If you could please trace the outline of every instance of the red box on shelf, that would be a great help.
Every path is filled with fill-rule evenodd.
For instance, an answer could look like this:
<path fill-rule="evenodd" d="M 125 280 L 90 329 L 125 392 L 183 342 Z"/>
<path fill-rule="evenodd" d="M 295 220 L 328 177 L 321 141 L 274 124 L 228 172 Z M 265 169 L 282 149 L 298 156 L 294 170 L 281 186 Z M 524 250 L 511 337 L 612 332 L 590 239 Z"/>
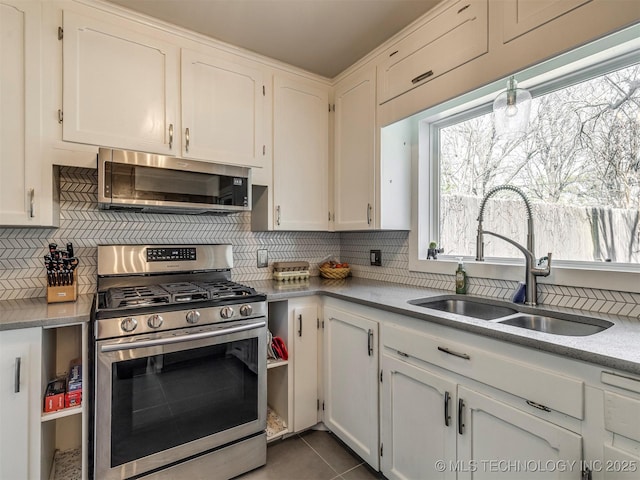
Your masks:
<path fill-rule="evenodd" d="M 44 400 L 44 412 L 47 413 L 56 411 L 65 407 L 65 402 L 66 382 L 64 378 L 57 378 L 49 382 L 46 389 Z"/>
<path fill-rule="evenodd" d="M 80 406 L 82 401 L 82 390 L 76 390 L 71 392 L 67 392 L 65 395 L 65 408 Z"/>

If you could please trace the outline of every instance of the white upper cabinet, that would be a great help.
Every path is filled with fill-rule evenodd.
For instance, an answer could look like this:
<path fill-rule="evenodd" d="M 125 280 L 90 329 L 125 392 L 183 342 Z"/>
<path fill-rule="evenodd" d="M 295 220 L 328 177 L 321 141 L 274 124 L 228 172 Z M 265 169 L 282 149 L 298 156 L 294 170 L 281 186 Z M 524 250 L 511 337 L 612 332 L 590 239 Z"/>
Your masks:
<path fill-rule="evenodd" d="M 592 0 L 512 0 L 503 3 L 504 15 L 504 23 L 503 40 L 505 43 L 526 33 Z"/>
<path fill-rule="evenodd" d="M 179 72 L 178 67 L 179 49 L 154 37 L 140 26 L 129 21 L 116 21 L 111 23 L 105 19 L 96 19 L 65 10 L 63 17 L 64 32 L 63 49 L 63 140 L 67 141 L 165 154 L 176 154 L 180 151 L 178 143 L 178 88 Z"/>
<path fill-rule="evenodd" d="M 487 0 L 460 0 L 449 2 L 443 7 L 437 7 L 427 21 L 401 40 L 384 51 L 380 56 L 380 62 L 378 66 L 378 102 L 383 103 L 407 91 L 424 84 L 466 62 L 488 52 L 488 41 Z"/>
<path fill-rule="evenodd" d="M 279 74 L 274 77 L 273 132 L 273 174 L 274 230 L 328 230 L 328 198 L 328 88 L 302 78 Z"/>
<path fill-rule="evenodd" d="M 334 227 L 336 231 L 345 230 L 361 230 L 375 228 L 376 130 L 376 88 L 375 67 L 369 67 L 352 74 L 339 82 L 335 88 L 335 144 L 334 167 Z"/>
<path fill-rule="evenodd" d="M 41 145 L 41 111 L 40 92 L 41 80 L 40 63 L 41 35 L 40 31 L 41 5 L 36 1 L 12 0 L 0 0 L 0 172 L 0 225 L 29 226 L 54 224 L 51 193 L 52 169 L 42 168 L 40 151 Z"/>
<path fill-rule="evenodd" d="M 265 89 L 262 71 L 251 65 L 229 60 L 221 56 L 207 55 L 182 49 L 182 155 L 185 157 L 228 164 L 262 167 L 265 161 L 264 126 L 264 117 Z"/>

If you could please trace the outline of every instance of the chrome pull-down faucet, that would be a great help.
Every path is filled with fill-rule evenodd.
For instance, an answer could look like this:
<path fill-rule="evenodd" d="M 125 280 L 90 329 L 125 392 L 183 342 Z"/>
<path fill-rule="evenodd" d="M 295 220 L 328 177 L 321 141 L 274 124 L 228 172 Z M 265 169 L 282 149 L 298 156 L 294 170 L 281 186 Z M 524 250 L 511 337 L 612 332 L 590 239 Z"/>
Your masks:
<path fill-rule="evenodd" d="M 551 269 L 551 264 L 552 254 L 548 253 L 547 265 L 543 268 L 536 268 L 536 259 L 534 251 L 534 232 L 533 219 L 531 205 L 528 198 L 520 188 L 510 185 L 500 185 L 489 190 L 482 200 L 478 217 L 478 227 L 476 245 L 476 261 L 484 261 L 484 244 L 483 237 L 485 234 L 494 236 L 503 240 L 511 244 L 523 253 L 525 260 L 525 304 L 533 306 L 537 305 L 537 276 L 549 276 Z M 503 190 L 507 190 L 518 194 L 523 200 L 525 204 L 527 215 L 527 248 L 514 241 L 500 234 L 483 230 L 482 224 L 484 211 L 487 200 L 496 193 Z"/>

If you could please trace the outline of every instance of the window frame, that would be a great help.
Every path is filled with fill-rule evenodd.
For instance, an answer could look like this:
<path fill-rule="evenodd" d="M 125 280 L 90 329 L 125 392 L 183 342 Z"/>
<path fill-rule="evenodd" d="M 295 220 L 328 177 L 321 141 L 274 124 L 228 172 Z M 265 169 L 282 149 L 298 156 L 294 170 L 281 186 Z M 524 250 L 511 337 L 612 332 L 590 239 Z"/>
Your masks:
<path fill-rule="evenodd" d="M 439 238 L 440 171 L 438 131 L 442 128 L 491 111 L 493 99 L 505 89 L 506 79 L 502 79 L 408 118 L 418 133 L 418 153 L 414 163 L 417 174 L 413 176 L 412 227 L 409 237 L 409 270 L 424 273 L 453 274 L 457 265 L 456 257 L 441 255 L 437 261 L 426 260 L 427 245 L 433 238 Z M 638 62 L 640 39 L 632 35 L 636 28 L 631 28 L 536 65 L 516 74 L 520 87 L 528 89 L 534 98 Z M 539 283 L 592 288 L 602 288 L 640 293 L 640 264 L 631 264 L 584 261 L 554 260 L 551 276 L 539 278 Z M 474 256 L 464 256 L 468 275 L 475 277 L 519 281 L 523 280 L 524 258 L 486 258 L 484 262 L 476 262 Z"/>

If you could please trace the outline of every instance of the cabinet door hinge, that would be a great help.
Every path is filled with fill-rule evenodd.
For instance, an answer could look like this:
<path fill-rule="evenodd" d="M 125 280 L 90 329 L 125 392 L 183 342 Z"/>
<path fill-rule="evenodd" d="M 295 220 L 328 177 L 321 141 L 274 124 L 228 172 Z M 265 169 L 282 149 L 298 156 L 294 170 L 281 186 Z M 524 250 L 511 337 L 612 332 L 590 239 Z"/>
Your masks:
<path fill-rule="evenodd" d="M 319 412 L 320 408 L 320 401 L 321 400 L 317 399 L 317 409 Z"/>
<path fill-rule="evenodd" d="M 383 457 L 383 445 L 381 442 L 380 447 L 380 457 Z"/>
<path fill-rule="evenodd" d="M 58 27 L 58 40 L 63 40 L 63 38 L 64 32 L 63 27 Z"/>
<path fill-rule="evenodd" d="M 263 145 L 262 153 L 264 157 L 265 154 L 266 156 L 266 145 Z"/>
<path fill-rule="evenodd" d="M 590 468 L 586 467 L 582 470 L 581 475 L 581 480 L 592 480 L 592 472 Z"/>
<path fill-rule="evenodd" d="M 61 125 L 63 122 L 63 113 L 62 109 L 58 109 L 58 121 Z"/>

